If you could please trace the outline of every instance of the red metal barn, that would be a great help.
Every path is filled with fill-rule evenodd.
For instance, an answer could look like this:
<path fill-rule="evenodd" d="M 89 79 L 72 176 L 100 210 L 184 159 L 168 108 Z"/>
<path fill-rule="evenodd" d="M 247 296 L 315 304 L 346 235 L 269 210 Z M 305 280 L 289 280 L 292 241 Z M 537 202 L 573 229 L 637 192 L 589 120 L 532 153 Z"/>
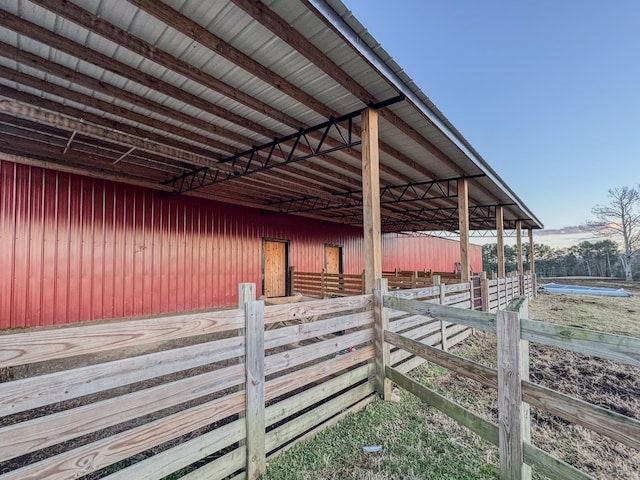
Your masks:
<path fill-rule="evenodd" d="M 16 0 L 0 5 L 0 324 L 2 328 L 47 325 L 93 319 L 152 314 L 235 304 L 238 282 L 256 282 L 259 292 L 274 297 L 286 292 L 286 268 L 364 273 L 364 289 L 370 291 L 384 268 L 452 270 L 455 261 L 461 262 L 462 279 L 481 268 L 479 249 L 468 242 L 473 230 L 517 230 L 542 228 L 538 219 L 339 1 L 153 0 Z M 405 238 L 404 232 L 459 232 L 460 243 L 434 238 Z"/>
<path fill-rule="evenodd" d="M 8 162 L 0 161 L 0 282 L 0 327 L 5 328 L 44 326 L 95 319 L 145 315 L 233 305 L 237 303 L 237 290 L 239 282 L 255 282 L 261 295 L 265 273 L 285 278 L 289 265 L 303 271 L 319 272 L 326 267 L 327 253 L 335 249 L 340 253 L 339 265 L 344 273 L 361 273 L 364 267 L 362 229 L 305 218 L 265 213 L 255 209 L 186 196 L 162 196 L 150 189 Z M 435 237 L 413 237 L 385 234 L 383 238 L 383 269 L 451 271 L 459 256 L 459 242 Z M 475 245 L 472 255 L 474 271 L 480 269 L 481 249 Z M 268 255 L 283 246 L 282 267 Z"/>

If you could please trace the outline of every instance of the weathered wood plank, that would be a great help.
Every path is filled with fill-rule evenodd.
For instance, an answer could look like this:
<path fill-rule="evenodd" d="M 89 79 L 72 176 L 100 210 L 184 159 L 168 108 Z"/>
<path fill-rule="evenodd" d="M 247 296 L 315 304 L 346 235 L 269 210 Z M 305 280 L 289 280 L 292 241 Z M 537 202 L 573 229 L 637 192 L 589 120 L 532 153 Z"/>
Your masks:
<path fill-rule="evenodd" d="M 268 330 L 265 333 L 265 349 L 273 348 L 341 331 L 373 324 L 373 311 L 367 311 L 318 321 L 301 323 L 297 325 Z"/>
<path fill-rule="evenodd" d="M 388 294 L 390 296 L 407 299 L 422 299 L 428 297 L 435 297 L 439 296 L 440 291 L 439 286 L 431 286 L 431 287 L 412 289 L 397 291 L 393 291 Z"/>
<path fill-rule="evenodd" d="M 447 296 L 454 293 L 459 292 L 468 292 L 471 287 L 470 283 L 469 282 L 465 282 L 461 283 L 457 282 L 456 283 L 446 284 L 445 287 L 445 292 Z"/>
<path fill-rule="evenodd" d="M 521 325 L 523 339 L 580 353 L 607 359 L 637 367 L 640 367 L 640 338 L 630 337 L 611 334 L 580 328 L 566 326 L 545 322 L 535 321 L 522 318 Z"/>
<path fill-rule="evenodd" d="M 267 376 L 289 368 L 295 367 L 324 356 L 334 354 L 353 346 L 358 346 L 366 342 L 372 341 L 374 337 L 373 329 L 369 328 L 320 342 L 305 346 L 270 355 L 265 358 L 265 372 Z"/>
<path fill-rule="evenodd" d="M 395 383 L 424 401 L 452 418 L 462 425 L 470 429 L 484 439 L 496 445 L 498 444 L 498 427 L 490 422 L 476 415 L 470 411 L 421 384 L 392 368 L 387 367 L 387 376 Z"/>
<path fill-rule="evenodd" d="M 529 469 L 524 468 L 523 443 L 524 438 L 523 423 L 521 370 L 521 360 L 520 320 L 518 312 L 499 311 L 497 315 L 498 361 L 498 385 L 499 449 L 501 478 L 516 480 L 525 480 L 530 478 L 531 474 Z"/>
<path fill-rule="evenodd" d="M 465 292 L 453 295 L 445 296 L 442 305 L 450 305 L 470 300 L 471 296 L 469 291 L 468 291 L 466 292 Z"/>
<path fill-rule="evenodd" d="M 188 441 L 182 443 L 170 449 L 156 454 L 151 457 L 120 470 L 108 476 L 108 480 L 129 480 L 134 478 L 138 480 L 153 480 L 161 478 L 190 465 L 205 457 L 231 445 L 246 437 L 245 420 L 241 419 L 228 424 Z M 242 453 L 243 461 L 246 457 L 246 452 L 243 448 L 238 450 Z"/>
<path fill-rule="evenodd" d="M 384 340 L 384 333 L 389 327 L 388 309 L 384 305 L 384 297 L 388 292 L 387 279 L 382 278 L 378 278 L 375 285 L 374 294 L 374 344 L 376 351 L 375 359 L 376 373 L 376 390 L 379 396 L 385 400 L 391 399 L 391 382 L 386 378 L 385 371 L 385 367 L 390 364 L 390 350 L 388 345 Z"/>
<path fill-rule="evenodd" d="M 359 309 L 373 309 L 373 295 L 359 295 L 332 299 L 318 300 L 281 305 L 265 306 L 265 324 L 269 324 L 289 320 L 302 319 L 339 313 Z"/>
<path fill-rule="evenodd" d="M 0 336 L 0 368 L 51 360 L 121 348 L 220 332 L 243 328 L 243 310 L 225 310 L 220 311 L 146 319 L 142 320 L 112 322 L 104 324 L 65 327 Z"/>
<path fill-rule="evenodd" d="M 181 480 L 208 480 L 225 478 L 229 475 L 246 465 L 247 456 L 245 448 L 238 448 L 207 464 L 181 477 Z M 248 478 L 245 471 L 239 476 L 233 478 Z"/>
<path fill-rule="evenodd" d="M 422 325 L 429 323 L 436 323 L 437 320 L 432 319 L 419 315 L 411 315 L 411 316 L 392 321 L 390 322 L 390 326 L 389 330 L 396 332 L 400 332 L 411 328 L 415 328 Z M 401 312 L 405 315 L 407 313 Z"/>
<path fill-rule="evenodd" d="M 310 383 L 318 382 L 328 376 L 349 368 L 362 362 L 374 359 L 374 346 L 367 346 L 363 348 L 340 356 L 336 358 L 324 361 L 279 377 L 268 381 L 265 388 L 266 400 L 270 400 L 279 396 L 307 385 Z"/>
<path fill-rule="evenodd" d="M 453 371 L 458 374 L 475 380 L 486 386 L 491 386 L 495 388 L 497 385 L 497 371 L 478 363 L 438 349 L 428 345 L 395 333 L 390 331 L 385 331 L 385 341 L 395 346 L 403 349 L 426 360 L 437 364 Z"/>
<path fill-rule="evenodd" d="M 458 323 L 483 330 L 496 333 L 496 324 L 495 315 L 483 312 L 462 309 L 434 304 L 429 302 L 422 302 L 385 296 L 385 306 L 394 309 L 422 315 L 429 317 L 441 319 L 454 323 Z"/>
<path fill-rule="evenodd" d="M 85 475 L 172 439 L 191 432 L 244 410 L 244 392 L 237 392 L 226 397 L 203 404 L 184 411 L 149 423 L 63 453 L 42 461 L 9 472 L 0 477 L 3 480 L 65 480 Z"/>
<path fill-rule="evenodd" d="M 461 272 L 461 280 L 468 283 L 470 274 L 470 267 L 469 248 L 470 250 L 469 239 L 470 234 L 469 231 L 469 179 L 458 179 L 457 184 L 458 218 L 459 216 L 458 226 L 458 230 L 460 234 L 459 241 Z"/>
<path fill-rule="evenodd" d="M 280 421 L 298 411 L 316 403 L 366 379 L 374 372 L 374 365 L 370 363 L 347 372 L 337 377 L 328 380 L 308 389 L 297 395 L 289 397 L 273 405 L 266 408 L 266 425 L 269 426 Z"/>
<path fill-rule="evenodd" d="M 265 429 L 265 356 L 264 333 L 264 301 L 256 301 L 245 304 L 246 357 L 246 434 L 247 478 L 251 480 L 257 480 L 264 472 L 266 468 Z"/>
<path fill-rule="evenodd" d="M 302 433 L 314 427 L 357 402 L 370 395 L 375 391 L 373 385 L 369 383 L 364 383 L 311 410 L 272 430 L 266 435 L 266 443 L 267 451 L 271 451 L 277 448 L 281 445 L 291 440 Z"/>
<path fill-rule="evenodd" d="M 335 425 L 351 413 L 356 413 L 362 410 L 376 398 L 374 395 L 369 395 L 352 406 L 351 407 L 332 417 L 323 423 L 308 431 L 288 444 L 272 453 L 267 457 L 269 460 L 288 450 L 301 442 L 311 438 L 320 432 L 334 425 Z M 236 480 L 236 476 L 234 478 L 229 480 Z"/>
<path fill-rule="evenodd" d="M 362 200 L 365 274 L 364 283 L 364 291 L 371 294 L 375 287 L 375 280 L 382 277 L 382 247 L 380 205 L 380 176 L 378 126 L 378 112 L 371 108 L 366 108 L 361 115 L 361 122 L 362 194 Z"/>
<path fill-rule="evenodd" d="M 609 410 L 569 396 L 534 383 L 523 382 L 523 399 L 530 404 L 564 419 L 587 428 L 637 450 L 640 450 L 640 421 L 625 416 Z"/>
<path fill-rule="evenodd" d="M 545 452 L 537 447 L 526 442 L 524 444 L 524 458 L 526 463 L 532 467 L 537 472 L 544 476 L 552 479 L 573 480 L 594 480 L 596 479 Z"/>
<path fill-rule="evenodd" d="M 216 362 L 239 356 L 244 353 L 244 337 L 235 337 L 226 339 L 109 362 L 4 383 L 0 395 L 0 416 L 8 415 L 50 404 L 67 400 L 109 389 Z"/>
<path fill-rule="evenodd" d="M 37 418 L 5 427 L 0 430 L 0 461 L 19 456 L 123 422 L 222 390 L 238 384 L 244 380 L 243 365 L 236 364 L 232 366 L 165 384 L 67 410 L 44 417 Z"/>

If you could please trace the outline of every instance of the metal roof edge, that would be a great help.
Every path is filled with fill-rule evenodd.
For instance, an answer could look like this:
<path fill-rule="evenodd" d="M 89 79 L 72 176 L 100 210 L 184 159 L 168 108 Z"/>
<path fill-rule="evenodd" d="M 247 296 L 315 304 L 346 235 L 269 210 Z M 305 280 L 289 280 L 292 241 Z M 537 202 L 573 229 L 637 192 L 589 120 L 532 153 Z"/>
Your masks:
<path fill-rule="evenodd" d="M 307 0 L 309 4 L 316 8 L 361 55 L 365 58 L 402 94 L 412 101 L 428 119 L 497 185 L 542 229 L 543 225 L 524 203 L 470 144 L 426 95 L 420 89 L 357 19 L 349 9 L 339 0 Z M 365 38 L 365 33 L 369 38 Z"/>

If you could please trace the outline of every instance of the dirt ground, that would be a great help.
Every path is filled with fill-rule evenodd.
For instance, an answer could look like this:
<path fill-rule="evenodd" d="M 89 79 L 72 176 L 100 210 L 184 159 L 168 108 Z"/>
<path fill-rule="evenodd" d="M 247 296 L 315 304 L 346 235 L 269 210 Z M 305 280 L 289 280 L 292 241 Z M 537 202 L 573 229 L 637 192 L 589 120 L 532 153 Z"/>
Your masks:
<path fill-rule="evenodd" d="M 640 420 L 640 369 L 601 359 L 541 345 L 530 344 L 531 381 L 635 419 Z M 532 408 L 532 443 L 598 479 L 640 480 L 640 452 L 613 441 L 582 427 L 574 425 L 540 410 Z M 640 337 L 640 284 L 617 284 L 634 295 L 627 298 L 611 297 L 554 295 L 542 293 L 530 303 L 529 319 L 558 323 L 623 335 Z M 497 406 L 495 392 L 472 381 L 448 373 L 441 379 L 440 386 L 444 392 L 454 390 L 458 401 L 478 413 L 493 421 L 497 421 Z M 495 336 L 480 332 L 458 348 L 465 357 L 495 367 Z M 609 283 L 601 286 L 615 286 Z"/>

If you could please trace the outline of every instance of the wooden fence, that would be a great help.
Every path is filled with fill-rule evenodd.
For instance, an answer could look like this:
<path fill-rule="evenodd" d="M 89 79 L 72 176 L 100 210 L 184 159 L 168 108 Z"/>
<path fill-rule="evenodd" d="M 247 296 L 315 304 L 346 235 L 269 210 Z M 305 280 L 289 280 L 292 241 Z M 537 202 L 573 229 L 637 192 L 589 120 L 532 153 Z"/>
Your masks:
<path fill-rule="evenodd" d="M 494 314 L 474 311 L 466 311 L 429 303 L 418 302 L 405 296 L 385 293 L 384 283 L 380 282 L 378 287 L 383 305 L 388 310 L 377 315 L 384 327 L 384 316 L 400 311 L 468 326 L 498 334 L 498 370 L 488 367 L 419 343 L 391 328 L 376 326 L 382 339 L 382 345 L 377 353 L 377 376 L 387 382 L 391 381 L 406 389 L 495 445 L 499 446 L 501 479 L 531 479 L 531 468 L 551 478 L 574 479 L 587 479 L 592 478 L 533 445 L 530 440 L 529 404 L 571 422 L 583 426 L 633 448 L 640 449 L 640 425 L 639 421 L 530 382 L 528 375 L 528 345 L 530 341 L 640 367 L 640 339 L 613 335 L 527 319 L 527 297 L 514 298 L 507 309 Z M 449 369 L 497 390 L 499 414 L 499 424 L 494 424 L 410 378 L 386 361 L 386 350 L 391 346 Z M 383 394 L 385 386 L 378 384 L 378 390 Z"/>
<path fill-rule="evenodd" d="M 480 276 L 472 276 L 471 282 L 474 293 L 474 309 L 488 311 L 495 311 L 506 306 L 510 300 L 519 295 L 524 295 L 532 298 L 535 293 L 535 276 L 528 273 L 521 275 L 513 275 L 500 279 L 487 279 L 483 272 Z M 364 275 L 348 274 L 330 274 L 323 272 L 299 272 L 292 268 L 291 273 L 292 292 L 316 298 L 326 298 L 364 294 Z M 441 284 L 460 284 L 460 275 L 448 272 L 416 271 L 405 271 L 398 270 L 391 272 L 383 272 L 383 278 L 387 279 L 388 290 L 420 289 Z"/>
<path fill-rule="evenodd" d="M 186 479 L 255 478 L 263 471 L 266 460 L 366 405 L 374 398 L 374 382 L 369 380 L 374 372 L 374 296 L 365 295 L 270 306 L 255 300 L 255 290 L 241 285 L 241 309 L 38 330 L 0 336 L 0 369 L 6 379 L 0 390 L 0 480 L 74 478 L 103 470 L 108 479 L 155 479 L 177 472 Z M 437 346 L 444 350 L 470 335 L 470 328 L 394 309 L 389 329 L 420 345 Z M 393 293 L 401 298 L 469 308 L 473 301 L 469 283 Z M 388 364 L 404 374 L 425 360 L 406 350 L 394 349 Z"/>

